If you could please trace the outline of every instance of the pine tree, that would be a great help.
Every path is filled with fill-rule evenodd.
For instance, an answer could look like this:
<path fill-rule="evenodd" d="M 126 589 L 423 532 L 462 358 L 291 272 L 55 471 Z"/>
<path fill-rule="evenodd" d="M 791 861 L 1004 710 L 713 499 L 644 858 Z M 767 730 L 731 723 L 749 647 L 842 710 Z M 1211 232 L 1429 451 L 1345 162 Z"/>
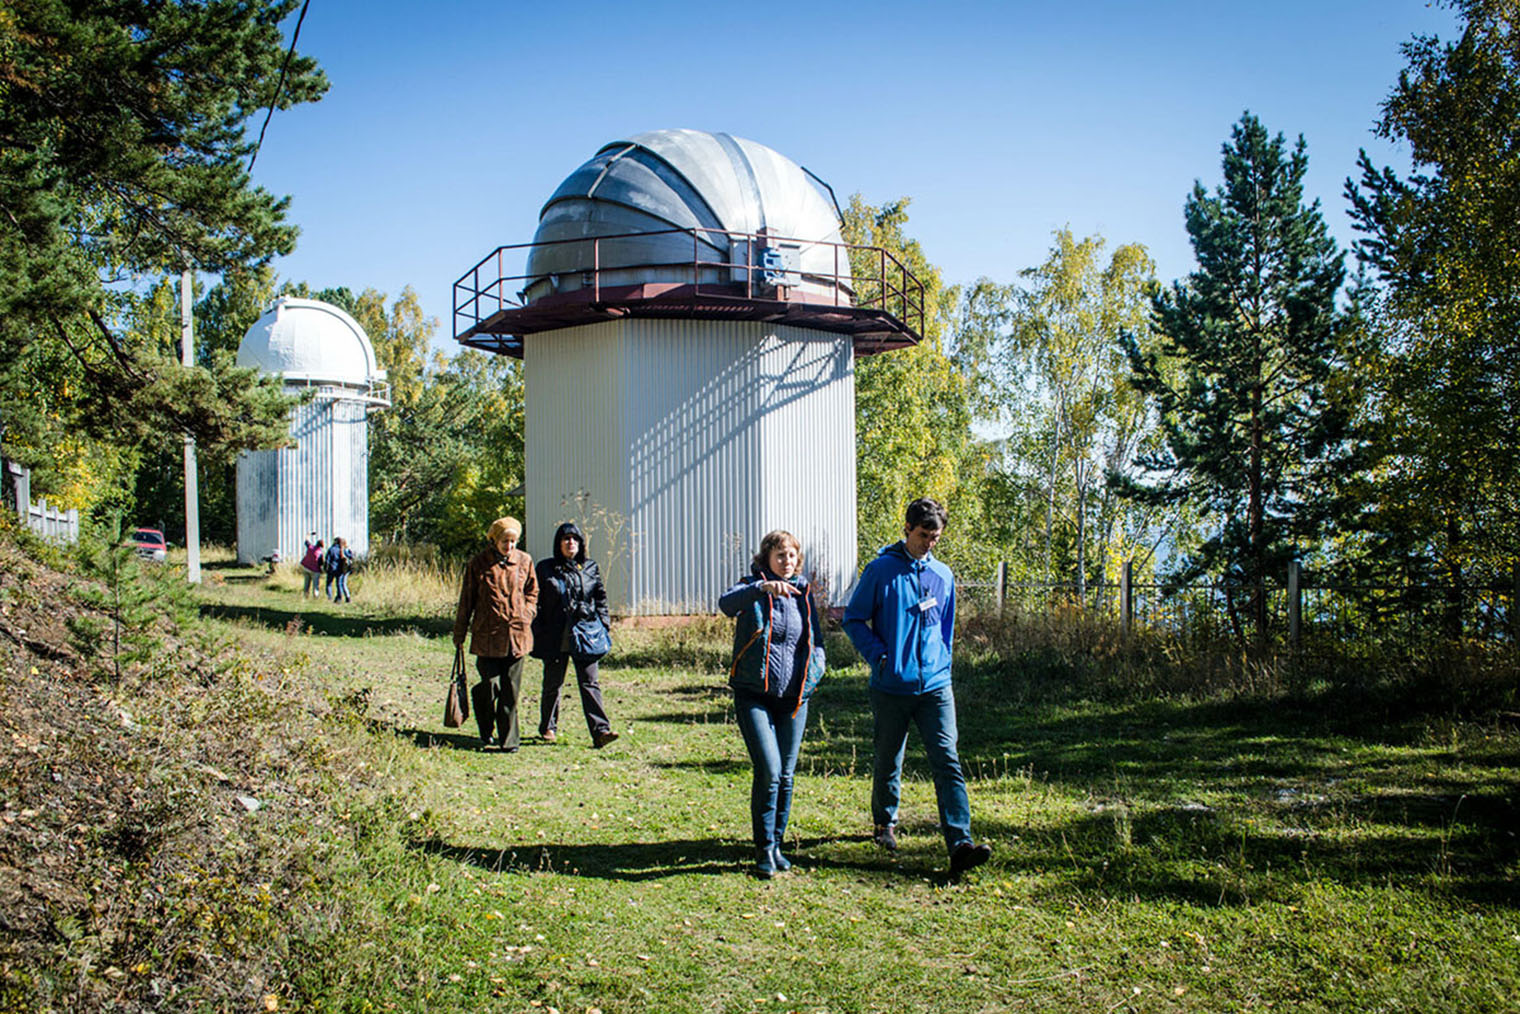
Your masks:
<path fill-rule="evenodd" d="M 283 219 L 289 202 L 252 185 L 247 169 L 257 143 L 249 122 L 268 107 L 282 108 L 321 97 L 327 81 L 311 59 L 287 51 L 279 26 L 297 0 L 260 3 L 230 0 L 14 0 L 0 6 L 0 411 L 8 449 L 43 454 L 74 428 L 125 446 L 158 434 L 190 432 L 203 448 L 252 446 L 281 438 L 287 406 L 275 383 L 262 383 L 221 356 L 189 370 L 179 367 L 173 346 L 133 328 L 132 311 L 141 298 L 120 284 L 188 269 L 217 272 L 260 265 L 292 248 L 297 230 Z"/>
<path fill-rule="evenodd" d="M 1317 203 L 1302 200 L 1307 157 L 1302 136 L 1290 151 L 1281 134 L 1272 137 L 1255 117 L 1246 112 L 1223 148 L 1223 184 L 1211 194 L 1198 182 L 1185 205 L 1185 218 L 1198 268 L 1156 296 L 1153 307 L 1158 349 L 1146 355 L 1133 340 L 1126 342 L 1137 386 L 1158 401 L 1165 444 L 1159 452 L 1141 456 L 1142 479 L 1117 481 L 1122 491 L 1146 503 L 1193 505 L 1217 524 L 1214 534 L 1181 560 L 1176 579 L 1212 575 L 1224 582 L 1232 626 L 1242 640 L 1247 622 L 1258 640 L 1267 633 L 1266 581 L 1281 579 L 1297 547 L 1314 543 L 1326 518 L 1329 491 L 1347 463 L 1347 411 L 1332 397 L 1341 322 L 1335 299 L 1344 277 L 1343 255 L 1328 234 Z M 1249 598 L 1246 623 L 1238 613 L 1241 592 Z M 1169 359 L 1171 380 L 1160 367 Z"/>

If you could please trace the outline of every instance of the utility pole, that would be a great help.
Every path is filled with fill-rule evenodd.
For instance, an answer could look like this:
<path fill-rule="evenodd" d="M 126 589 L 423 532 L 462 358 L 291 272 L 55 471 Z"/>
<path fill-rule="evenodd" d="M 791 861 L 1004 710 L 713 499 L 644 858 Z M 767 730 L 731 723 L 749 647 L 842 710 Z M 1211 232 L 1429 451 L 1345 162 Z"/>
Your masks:
<path fill-rule="evenodd" d="M 186 539 L 188 582 L 198 585 L 201 581 L 198 491 L 196 449 L 193 436 L 187 432 L 184 439 Z M 193 308 L 193 273 L 186 269 L 181 276 L 182 361 L 186 369 L 194 367 Z"/>

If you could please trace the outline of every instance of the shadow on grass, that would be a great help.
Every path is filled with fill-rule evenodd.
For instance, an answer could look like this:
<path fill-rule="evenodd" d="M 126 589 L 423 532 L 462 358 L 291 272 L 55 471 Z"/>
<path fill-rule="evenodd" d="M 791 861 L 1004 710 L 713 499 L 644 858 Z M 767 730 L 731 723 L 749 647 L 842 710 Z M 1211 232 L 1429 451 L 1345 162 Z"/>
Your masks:
<path fill-rule="evenodd" d="M 422 749 L 449 749 L 470 752 L 481 752 L 481 739 L 476 733 L 465 730 L 441 732 L 434 729 L 400 728 L 380 721 L 372 720 L 367 723 L 372 731 L 390 734 L 407 741 Z M 557 745 L 524 733 L 521 738 L 520 750 L 555 749 Z M 493 748 L 483 752 L 490 753 L 500 753 Z M 473 727 L 473 719 L 468 723 Z"/>
<path fill-rule="evenodd" d="M 747 871 L 755 858 L 750 842 L 731 838 L 714 838 L 602 844 L 539 843 L 510 844 L 500 848 L 456 846 L 433 838 L 412 845 L 422 852 L 498 873 L 544 873 L 624 881 L 649 881 L 676 876 L 733 874 Z M 869 841 L 868 834 L 849 839 L 802 838 L 788 844 L 786 851 L 798 869 L 838 869 L 854 873 L 898 876 L 907 873 L 948 883 L 948 872 L 940 867 L 902 869 L 889 853 L 873 853 L 874 859 L 862 862 L 813 853 L 820 846 Z"/>
<path fill-rule="evenodd" d="M 405 729 L 372 721 L 369 726 L 375 731 L 389 732 L 399 738 L 411 741 L 416 746 L 423 749 L 441 748 L 470 751 L 478 751 L 482 740 L 477 734 L 463 731 L 457 732 L 441 732 L 423 729 Z"/>
<path fill-rule="evenodd" d="M 747 858 L 749 847 L 732 839 L 685 840 L 607 844 L 535 843 L 512 844 L 501 848 L 464 847 L 430 839 L 413 845 L 424 852 L 495 872 L 527 873 L 541 872 L 629 881 L 655 880 L 678 875 L 714 875 L 732 873 Z"/>
<path fill-rule="evenodd" d="M 1335 828 L 1324 835 L 1310 828 L 1290 828 L 1288 833 L 1251 830 L 1249 823 L 1214 813 L 1171 808 L 1129 816 L 1122 812 L 1097 814 L 1033 833 L 1027 831 L 997 857 L 998 865 L 1023 872 L 1050 871 L 1074 891 L 1121 898 L 1161 899 L 1210 908 L 1298 902 L 1311 885 L 1330 883 L 1356 887 L 1401 885 L 1488 906 L 1520 907 L 1520 887 L 1501 872 L 1516 859 L 1513 836 L 1497 832 L 1498 828 L 1466 827 L 1436 839 L 1397 833 L 1342 835 Z M 984 824 L 979 829 L 1005 841 L 1013 829 Z"/>
<path fill-rule="evenodd" d="M 679 761 L 656 761 L 651 763 L 652 767 L 670 770 L 687 770 L 713 774 L 726 775 L 748 773 L 752 770 L 752 766 L 748 760 L 727 759 L 713 760 L 692 759 Z"/>
<path fill-rule="evenodd" d="M 1357 717 L 1271 702 L 1157 700 L 1117 706 L 1079 702 L 1060 707 L 1022 703 L 1015 693 L 981 679 L 956 685 L 960 754 L 969 779 L 1021 774 L 1049 782 L 1124 782 L 1138 793 L 1169 792 L 1177 783 L 1258 786 L 1264 792 L 1279 782 L 1333 783 L 1355 777 L 1391 787 L 1413 784 L 1413 769 L 1430 761 L 1417 750 L 1399 758 L 1391 749 L 1413 741 L 1421 730 L 1356 721 Z M 837 768 L 854 758 L 870 758 L 871 718 L 863 679 L 849 678 L 821 686 L 810 705 L 809 736 L 802 749 L 818 766 Z M 1468 760 L 1496 770 L 1515 765 L 1517 750 L 1512 745 Z M 905 772 L 919 776 L 928 774 L 917 732 L 911 732 Z M 1421 775 L 1418 794 L 1449 791 L 1458 785 Z M 1357 755 L 1362 746 L 1387 748 Z M 813 734 L 822 725 L 827 735 Z"/>
<path fill-rule="evenodd" d="M 732 696 L 732 691 L 725 682 L 689 684 L 669 688 L 663 692 L 671 695 L 690 698 L 699 698 L 706 701 L 727 700 Z"/>
<path fill-rule="evenodd" d="M 350 614 L 208 603 L 201 606 L 202 615 L 213 618 L 245 622 L 276 630 L 287 630 L 297 619 L 303 628 L 313 633 L 338 637 L 359 637 L 397 634 L 412 631 L 431 637 L 442 637 L 452 633 L 452 617 L 444 617 L 435 613 L 415 616 L 371 617 L 358 612 Z"/>
<path fill-rule="evenodd" d="M 633 716 L 633 721 L 640 722 L 659 723 L 679 725 L 701 725 L 708 724 L 715 725 L 734 724 L 732 708 L 723 710 L 659 712 L 660 713 L 638 713 Z"/>

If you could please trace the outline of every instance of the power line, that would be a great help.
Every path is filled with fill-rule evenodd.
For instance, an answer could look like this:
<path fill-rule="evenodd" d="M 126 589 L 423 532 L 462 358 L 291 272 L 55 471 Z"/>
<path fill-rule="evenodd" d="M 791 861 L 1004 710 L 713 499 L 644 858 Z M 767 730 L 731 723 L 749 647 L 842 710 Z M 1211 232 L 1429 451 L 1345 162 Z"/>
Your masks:
<path fill-rule="evenodd" d="M 276 88 L 273 94 L 253 152 L 251 153 L 248 171 L 251 172 L 260 149 L 277 101 L 286 79 L 288 69 L 310 1 L 304 0 L 287 53 L 283 62 Z"/>

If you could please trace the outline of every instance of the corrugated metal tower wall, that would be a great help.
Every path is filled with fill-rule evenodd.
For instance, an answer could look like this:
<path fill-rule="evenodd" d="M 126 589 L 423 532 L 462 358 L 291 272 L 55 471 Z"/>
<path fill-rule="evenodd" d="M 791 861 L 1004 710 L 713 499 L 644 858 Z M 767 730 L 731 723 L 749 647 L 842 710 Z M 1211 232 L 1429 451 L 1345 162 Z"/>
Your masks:
<path fill-rule="evenodd" d="M 367 405 L 359 400 L 320 397 L 293 410 L 290 433 L 296 444 L 290 448 L 240 454 L 237 465 L 238 559 L 245 563 L 256 562 L 276 548 L 285 562 L 298 563 L 303 553 L 303 542 L 313 530 L 329 545 L 335 536 L 343 536 L 357 557 L 368 554 Z"/>
<path fill-rule="evenodd" d="M 720 592 L 749 569 L 749 560 L 766 530 L 785 527 L 800 537 L 810 570 L 837 602 L 854 579 L 856 561 L 854 384 L 852 347 L 849 338 L 758 322 L 630 319 L 529 335 L 525 341 L 527 494 L 527 548 L 536 558 L 546 554 L 554 526 L 573 518 L 588 532 L 588 551 L 602 564 L 614 608 L 625 613 L 666 614 L 713 612 Z"/>

